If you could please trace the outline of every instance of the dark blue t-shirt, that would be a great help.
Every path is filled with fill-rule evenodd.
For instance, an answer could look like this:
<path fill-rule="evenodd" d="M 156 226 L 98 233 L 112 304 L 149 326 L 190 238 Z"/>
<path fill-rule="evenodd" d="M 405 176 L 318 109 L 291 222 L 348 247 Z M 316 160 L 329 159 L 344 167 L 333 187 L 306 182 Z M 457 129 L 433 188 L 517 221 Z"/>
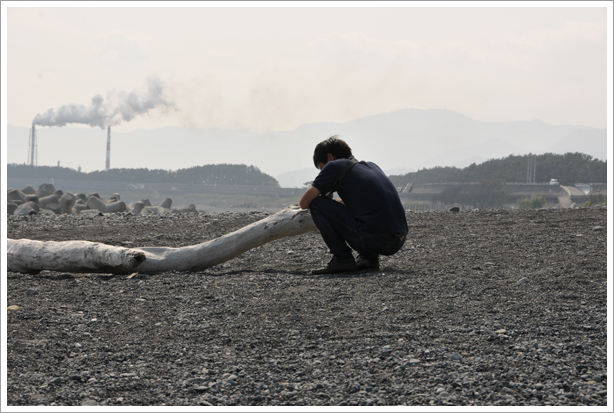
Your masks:
<path fill-rule="evenodd" d="M 387 232 L 407 234 L 408 230 L 405 212 L 396 189 L 390 180 L 378 166 L 371 162 L 363 162 L 355 165 L 347 172 L 337 193 L 347 207 L 352 216 L 363 223 L 361 226 L 365 231 L 373 233 L 383 233 Z M 332 188 L 342 169 L 350 160 L 343 158 L 328 162 L 311 184 L 323 194 L 327 194 Z"/>

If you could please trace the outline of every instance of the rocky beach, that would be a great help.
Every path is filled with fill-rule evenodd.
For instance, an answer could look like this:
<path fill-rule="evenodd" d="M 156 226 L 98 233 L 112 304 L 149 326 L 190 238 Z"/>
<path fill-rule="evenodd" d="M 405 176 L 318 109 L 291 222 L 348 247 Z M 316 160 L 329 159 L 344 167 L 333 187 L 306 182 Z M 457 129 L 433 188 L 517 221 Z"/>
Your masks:
<path fill-rule="evenodd" d="M 562 209 L 407 212 L 410 235 L 402 250 L 392 257 L 382 257 L 380 271 L 322 276 L 310 275 L 310 271 L 326 264 L 331 257 L 318 232 L 280 239 L 249 251 L 232 260 L 201 272 L 133 273 L 129 275 L 51 272 L 7 274 L 7 405 L 12 406 L 512 406 L 606 406 L 612 395 L 607 395 L 607 211 L 605 207 Z M 268 216 L 270 212 L 212 213 L 201 212 L 143 215 L 93 212 L 76 214 L 42 214 L 7 216 L 7 238 L 62 241 L 85 240 L 126 247 L 181 247 L 206 242 Z"/>

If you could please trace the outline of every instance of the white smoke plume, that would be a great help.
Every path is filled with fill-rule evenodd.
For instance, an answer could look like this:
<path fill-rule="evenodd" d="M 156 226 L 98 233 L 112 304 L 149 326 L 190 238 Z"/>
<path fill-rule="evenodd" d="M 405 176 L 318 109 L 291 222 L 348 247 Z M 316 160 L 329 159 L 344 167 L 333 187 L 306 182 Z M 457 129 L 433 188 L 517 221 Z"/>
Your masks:
<path fill-rule="evenodd" d="M 157 107 L 165 109 L 171 108 L 175 105 L 165 99 L 163 84 L 159 79 L 148 78 L 145 91 L 119 92 L 111 91 L 107 93 L 107 101 L 99 94 L 94 96 L 89 107 L 82 104 L 67 104 L 56 109 L 48 109 L 45 113 L 36 115 L 32 122 L 33 125 L 48 126 L 64 126 L 69 123 L 84 124 L 92 126 L 97 126 L 103 129 L 109 126 L 114 126 L 131 120 L 135 117 Z"/>

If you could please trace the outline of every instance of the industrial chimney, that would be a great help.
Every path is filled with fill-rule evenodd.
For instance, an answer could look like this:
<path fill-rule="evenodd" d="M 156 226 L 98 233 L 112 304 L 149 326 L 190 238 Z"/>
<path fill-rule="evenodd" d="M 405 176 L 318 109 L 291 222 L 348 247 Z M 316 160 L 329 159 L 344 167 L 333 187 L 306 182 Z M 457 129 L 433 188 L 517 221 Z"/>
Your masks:
<path fill-rule="evenodd" d="M 110 167 L 110 149 L 111 141 L 110 126 L 108 126 L 107 133 L 107 142 L 106 159 L 105 170 L 108 171 L 109 171 Z"/>
<path fill-rule="evenodd" d="M 29 165 L 33 166 L 37 166 L 37 135 L 34 123 L 30 131 L 28 149 L 28 159 Z"/>

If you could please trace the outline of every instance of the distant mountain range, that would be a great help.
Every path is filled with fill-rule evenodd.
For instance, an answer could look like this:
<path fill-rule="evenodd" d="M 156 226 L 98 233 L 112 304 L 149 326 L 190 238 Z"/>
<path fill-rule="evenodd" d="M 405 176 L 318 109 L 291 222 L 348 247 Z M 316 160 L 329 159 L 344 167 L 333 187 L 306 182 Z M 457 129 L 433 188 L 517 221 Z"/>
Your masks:
<path fill-rule="evenodd" d="M 541 121 L 487 122 L 477 121 L 450 110 L 430 110 L 404 109 L 392 112 L 359 118 L 345 123 L 314 123 L 303 125 L 293 131 L 253 132 L 241 130 L 166 128 L 118 133 L 112 131 L 111 156 L 111 167 L 121 168 L 180 169 L 199 165 L 224 163 L 254 165 L 266 173 L 276 177 L 282 187 L 301 187 L 303 183 L 314 179 L 317 172 L 312 163 L 313 149 L 318 142 L 332 135 L 338 135 L 349 143 L 357 159 L 375 161 L 387 174 L 399 174 L 437 166 L 454 166 L 462 168 L 468 165 L 511 155 L 551 153 L 581 152 L 602 160 L 607 160 L 607 130 L 580 126 L 554 126 Z M 42 128 L 38 130 L 38 165 L 60 165 L 76 169 L 80 166 L 85 171 L 104 169 L 106 150 L 106 130 L 78 127 Z M 28 152 L 28 128 L 8 125 L 7 163 L 25 163 Z"/>

